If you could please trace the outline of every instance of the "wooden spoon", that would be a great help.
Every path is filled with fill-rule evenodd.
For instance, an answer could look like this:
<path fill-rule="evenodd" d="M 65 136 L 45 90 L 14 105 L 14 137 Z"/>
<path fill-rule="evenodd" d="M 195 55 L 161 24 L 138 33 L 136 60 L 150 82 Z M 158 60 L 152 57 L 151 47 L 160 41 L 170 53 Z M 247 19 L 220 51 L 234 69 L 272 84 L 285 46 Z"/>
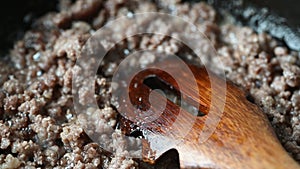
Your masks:
<path fill-rule="evenodd" d="M 289 155 L 283 148 L 274 133 L 265 115 L 259 107 L 247 100 L 245 92 L 230 82 L 226 82 L 226 98 L 224 110 L 219 110 L 217 105 L 211 105 L 212 91 L 210 82 L 221 83 L 225 81 L 214 74 L 209 76 L 206 69 L 190 65 L 189 66 L 197 82 L 197 88 L 191 85 L 193 77 L 188 76 L 179 69 L 177 63 L 169 60 L 159 63 L 162 66 L 167 67 L 182 78 L 176 81 L 165 72 L 157 69 L 149 69 L 141 72 L 133 78 L 131 84 L 128 88 L 131 103 L 125 103 L 134 105 L 145 112 L 150 111 L 162 114 L 158 118 L 153 121 L 139 124 L 123 119 L 123 123 L 120 125 L 122 130 L 129 135 L 135 130 L 133 126 L 137 126 L 142 133 L 145 140 L 143 149 L 148 150 L 144 155 L 144 160 L 151 163 L 155 163 L 155 161 L 165 150 L 156 149 L 160 145 L 171 145 L 168 147 L 176 149 L 179 153 L 180 165 L 181 168 L 202 168 L 259 169 L 296 169 L 300 167 Z M 209 138 L 203 143 L 199 143 L 199 135 L 205 124 L 208 113 L 221 113 L 216 111 L 222 111 L 222 117 L 215 130 Z M 164 85 L 169 86 L 170 92 L 176 95 L 182 95 L 182 99 L 187 103 L 198 108 L 199 113 L 194 115 L 177 105 L 175 101 L 168 100 L 161 94 L 153 90 L 155 88 L 165 88 Z M 124 112 L 129 114 L 136 111 L 122 103 L 119 108 Z M 149 77 L 161 81 L 153 86 L 145 83 Z M 163 139 L 160 141 L 148 139 L 154 135 L 158 135 Z M 149 96 L 152 91 L 152 102 L 157 103 L 150 109 Z M 159 107 L 159 103 L 166 99 L 166 104 Z M 185 88 L 179 89 L 179 83 L 185 85 Z M 186 125 L 193 123 L 191 128 L 187 130 Z M 173 144 L 172 140 L 180 140 L 180 143 Z M 223 88 L 216 88 L 220 93 L 225 90 Z M 179 119 L 178 115 L 179 109 L 183 112 Z M 156 147 L 155 151 L 150 152 L 152 147 Z M 215 107 L 213 111 L 209 111 L 211 107 Z M 154 81 L 153 79 L 147 82 L 150 83 Z M 177 125 L 174 127 L 175 120 Z M 219 101 L 225 101 L 220 98 Z M 185 137 L 181 136 L 185 133 Z"/>

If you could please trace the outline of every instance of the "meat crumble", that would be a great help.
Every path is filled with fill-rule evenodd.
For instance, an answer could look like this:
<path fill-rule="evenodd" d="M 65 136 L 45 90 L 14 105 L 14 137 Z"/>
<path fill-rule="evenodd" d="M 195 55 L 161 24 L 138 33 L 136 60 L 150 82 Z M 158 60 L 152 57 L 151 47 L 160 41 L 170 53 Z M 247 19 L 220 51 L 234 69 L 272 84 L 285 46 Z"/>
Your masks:
<path fill-rule="evenodd" d="M 16 42 L 8 57 L 4 58 L 0 61 L 0 129 L 0 168 L 103 168 L 138 168 L 137 162 L 128 156 L 125 146 L 118 146 L 125 143 L 119 136 L 123 133 L 117 127 L 117 117 L 119 113 L 115 110 L 111 93 L 111 82 L 112 74 L 120 61 L 129 52 L 141 49 L 153 49 L 164 53 L 180 55 L 185 61 L 201 64 L 200 60 L 188 51 L 185 46 L 173 39 L 159 35 L 143 35 L 129 38 L 121 42 L 111 50 L 102 66 L 102 70 L 97 76 L 95 93 L 100 110 L 89 109 L 93 116 L 77 115 L 74 109 L 72 93 L 72 70 L 84 44 L 93 33 L 107 23 L 119 17 L 131 15 L 140 12 L 162 12 L 187 18 L 201 30 L 207 36 L 217 52 L 223 63 L 223 67 L 218 67 L 216 71 L 224 69 L 227 78 L 243 88 L 252 95 L 254 102 L 261 107 L 268 117 L 274 129 L 282 144 L 295 160 L 300 161 L 300 52 L 290 50 L 266 33 L 256 33 L 251 28 L 221 23 L 218 19 L 218 13 L 210 6 L 203 2 L 197 3 L 190 3 L 179 0 L 158 1 L 94 0 L 78 0 L 74 2 L 70 0 L 60 0 L 59 12 L 51 12 L 39 19 L 32 25 L 32 29 L 27 31 L 23 39 Z M 112 156 L 104 150 L 96 143 L 88 137 L 89 131 L 85 131 L 78 121 L 82 124 L 91 125 L 101 136 L 102 143 L 115 148 L 118 155 Z M 83 87 L 78 92 L 80 96 L 80 103 L 84 104 L 89 102 L 88 89 Z M 109 137 L 107 129 L 111 127 L 115 128 L 112 134 L 113 143 L 105 143 L 106 137 Z M 155 58 L 149 56 L 141 56 L 140 64 L 146 64 Z M 220 65 L 215 57 L 207 58 L 208 63 L 215 66 Z M 134 25 L 121 25 L 117 29 L 123 30 L 133 28 Z M 158 21 L 159 29 L 168 29 L 164 23 Z M 186 32 L 194 36 L 198 35 L 194 32 Z M 155 26 L 148 29 L 156 29 Z"/>

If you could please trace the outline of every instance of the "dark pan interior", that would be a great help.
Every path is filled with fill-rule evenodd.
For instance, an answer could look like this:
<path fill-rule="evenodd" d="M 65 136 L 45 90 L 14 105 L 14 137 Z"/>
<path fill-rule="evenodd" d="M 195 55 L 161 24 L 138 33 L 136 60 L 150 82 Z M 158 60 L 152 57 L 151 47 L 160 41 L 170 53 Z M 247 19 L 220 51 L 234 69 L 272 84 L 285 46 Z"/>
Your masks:
<path fill-rule="evenodd" d="M 297 9 L 300 7 L 300 0 L 224 0 L 205 0 L 210 4 L 214 6 L 217 10 L 224 10 L 229 11 L 235 18 L 238 23 L 249 26 L 258 32 L 263 31 L 269 32 L 273 36 L 277 38 L 287 45 L 289 48 L 300 51 L 300 10 Z M 12 47 L 14 40 L 21 38 L 25 30 L 29 28 L 33 20 L 49 11 L 55 11 L 57 7 L 57 0 L 28 0 L 24 1 L 16 0 L 12 0 L 4 2 L 0 7 L 0 20 L 2 23 L 0 29 L 0 56 L 3 56 Z M 186 0 L 189 1 L 200 1 L 198 0 Z"/>
<path fill-rule="evenodd" d="M 6 54 L 11 47 L 12 49 L 13 43 L 16 39 L 20 39 L 23 35 L 25 30 L 29 29 L 32 22 L 35 19 L 49 11 L 56 11 L 57 1 L 55 0 L 10 0 L 1 3 L 0 8 L 0 20 L 1 24 L 0 29 L 0 57 Z"/>
<path fill-rule="evenodd" d="M 298 0 L 263 0 L 265 1 L 259 0 L 252 0 L 254 4 L 260 5 L 261 6 L 265 6 L 269 8 L 272 8 L 273 11 L 279 15 L 285 18 L 288 18 L 288 23 L 293 26 L 299 26 L 300 24 L 300 18 L 299 20 L 300 12 L 299 8 L 300 6 L 300 1 Z"/>
<path fill-rule="evenodd" d="M 299 20 L 300 12 L 299 8 L 300 6 L 300 0 L 236 0 L 208 0 L 209 3 L 213 5 L 216 9 L 229 11 L 235 17 L 236 21 L 244 25 L 247 25 L 251 27 L 255 30 L 259 32 L 263 31 L 267 32 L 284 43 L 290 48 L 295 50 L 300 51 L 300 18 Z"/>

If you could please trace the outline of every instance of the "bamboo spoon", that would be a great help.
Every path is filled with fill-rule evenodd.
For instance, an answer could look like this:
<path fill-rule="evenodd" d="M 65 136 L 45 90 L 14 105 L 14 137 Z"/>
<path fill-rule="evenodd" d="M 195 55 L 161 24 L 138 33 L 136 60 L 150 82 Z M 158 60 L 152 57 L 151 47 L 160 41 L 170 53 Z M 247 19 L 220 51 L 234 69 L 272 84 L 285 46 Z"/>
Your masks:
<path fill-rule="evenodd" d="M 182 139 L 181 143 L 173 145 L 170 143 L 170 148 L 174 148 L 179 152 L 180 168 L 207 168 L 250 169 L 296 169 L 300 168 L 298 164 L 287 154 L 276 137 L 266 117 L 259 107 L 247 100 L 245 92 L 230 82 L 226 82 L 227 87 L 225 107 L 221 119 L 212 135 L 203 143 L 199 143 L 199 133 L 203 128 L 208 113 L 218 113 L 216 112 L 209 112 L 211 101 L 211 90 L 210 77 L 216 83 L 221 83 L 222 79 L 215 75 L 209 77 L 208 73 L 205 69 L 190 65 L 189 66 L 196 79 L 198 90 L 191 88 L 190 82 L 192 78 L 181 72 L 176 63 L 169 60 L 160 63 L 160 66 L 168 67 L 182 78 L 176 81 L 164 72 L 156 69 L 149 69 L 140 73 L 134 77 L 131 84 L 128 89 L 131 102 L 125 104 L 133 104 L 145 111 L 158 111 L 165 106 L 159 118 L 149 123 L 139 124 L 139 128 L 145 138 L 144 149 L 151 149 L 154 144 L 169 144 L 166 140 L 180 137 L 182 133 L 186 132 L 186 136 Z M 194 103 L 200 103 L 198 116 L 193 115 L 187 111 L 183 109 L 183 116 L 177 119 L 178 114 L 180 107 L 172 101 L 167 100 L 167 104 L 160 107 L 155 107 L 150 110 L 149 95 L 153 89 L 145 84 L 145 78 L 154 77 L 160 80 L 160 84 L 156 86 L 170 85 L 174 94 L 182 94 L 184 100 L 191 105 L 198 105 Z M 161 155 L 157 150 L 149 156 L 149 151 L 145 153 L 144 160 L 155 164 L 155 160 Z M 122 120 L 121 129 L 128 134 L 133 131 L 133 122 Z M 159 143 L 147 140 L 149 134 L 159 135 L 165 138 Z M 157 106 L 166 97 L 154 91 L 153 99 Z M 123 112 L 129 113 L 135 111 L 123 105 L 120 107 Z M 195 122 L 187 132 L 185 127 L 190 122 L 193 117 Z M 178 83 L 182 83 L 187 87 L 183 89 L 179 90 Z M 180 125 L 171 126 L 176 121 Z M 217 88 L 220 92 L 225 89 Z M 219 105 L 211 105 L 217 108 Z"/>

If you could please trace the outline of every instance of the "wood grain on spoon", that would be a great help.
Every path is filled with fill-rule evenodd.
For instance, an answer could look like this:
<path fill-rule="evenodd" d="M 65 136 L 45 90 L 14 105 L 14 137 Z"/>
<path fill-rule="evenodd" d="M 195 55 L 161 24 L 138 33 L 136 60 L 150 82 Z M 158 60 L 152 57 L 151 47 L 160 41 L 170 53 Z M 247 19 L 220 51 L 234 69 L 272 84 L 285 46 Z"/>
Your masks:
<path fill-rule="evenodd" d="M 183 109 L 184 114 L 179 120 L 177 117 L 180 107 L 168 99 L 167 104 L 160 117 L 151 123 L 141 124 L 140 129 L 145 133 L 152 133 L 174 138 L 181 133 L 188 132 L 180 144 L 176 144 L 172 148 L 178 150 L 179 154 L 181 168 L 198 168 L 205 167 L 209 168 L 252 169 L 295 169 L 300 167 L 288 154 L 281 145 L 273 131 L 266 117 L 259 107 L 247 100 L 245 93 L 239 88 L 230 82 L 226 82 L 226 98 L 225 107 L 221 119 L 212 135 L 203 143 L 199 144 L 199 134 L 203 127 L 207 116 L 195 116 Z M 210 113 L 217 113 L 219 112 L 209 111 L 210 106 L 216 106 L 216 111 L 219 105 L 211 105 L 211 97 L 212 91 L 210 82 L 219 83 L 223 82 L 222 79 L 215 75 L 209 77 L 206 69 L 190 65 L 189 66 L 196 79 L 198 89 L 194 89 L 191 81 L 192 78 L 183 73 L 178 68 L 175 62 L 169 60 L 158 64 L 162 66 L 168 67 L 177 74 L 181 75 L 182 79 L 174 79 L 162 71 L 155 69 L 150 69 L 140 73 L 134 78 L 131 84 L 140 83 L 138 88 L 131 86 L 129 88 L 129 93 L 132 104 L 136 105 L 145 110 L 151 106 L 148 98 L 152 89 L 148 86 L 144 84 L 144 79 L 151 75 L 157 77 L 161 80 L 170 85 L 184 97 L 181 98 L 193 106 L 197 106 L 199 110 L 205 114 Z M 192 118 L 196 118 L 195 122 L 190 130 L 186 131 L 185 125 L 190 122 Z M 160 94 L 156 92 L 154 101 L 158 103 L 165 98 Z M 127 112 L 135 111 L 127 107 L 121 105 L 122 111 Z M 179 89 L 179 83 L 188 87 Z M 161 110 L 160 106 L 151 111 Z M 217 88 L 221 93 L 225 88 Z M 176 121 L 180 125 L 171 126 Z M 157 159 L 159 154 L 154 155 L 154 160 Z M 152 143 L 148 140 L 150 146 L 158 143 Z M 151 162 L 152 157 L 148 157 Z M 196 105 L 200 103 L 200 107 Z"/>

